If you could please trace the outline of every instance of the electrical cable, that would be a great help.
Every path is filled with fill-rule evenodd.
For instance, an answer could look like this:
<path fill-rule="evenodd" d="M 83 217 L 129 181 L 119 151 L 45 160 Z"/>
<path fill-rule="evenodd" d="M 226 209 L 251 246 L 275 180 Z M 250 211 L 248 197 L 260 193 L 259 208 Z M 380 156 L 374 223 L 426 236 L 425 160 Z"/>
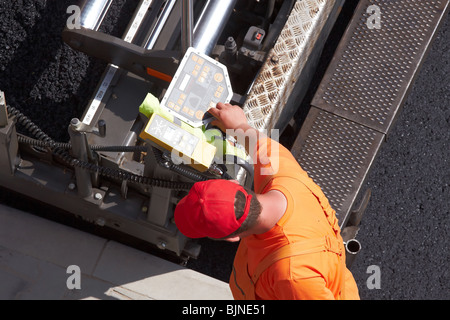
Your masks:
<path fill-rule="evenodd" d="M 7 106 L 8 113 L 9 117 L 16 117 L 16 121 L 31 133 L 38 140 L 22 136 L 18 136 L 19 141 L 40 147 L 46 147 L 50 148 L 53 154 L 68 166 L 81 168 L 92 173 L 96 173 L 107 178 L 115 179 L 121 181 L 125 180 L 144 185 L 156 187 L 167 188 L 175 190 L 188 190 L 192 187 L 193 183 L 188 183 L 151 178 L 130 173 L 121 169 L 109 168 L 101 166 L 80 160 L 70 155 L 67 151 L 71 149 L 71 143 L 57 143 L 44 132 L 26 116 L 18 110 L 11 106 Z M 125 146 L 111 147 L 96 146 L 96 151 L 103 151 L 120 150 L 117 152 L 127 152 L 123 150 L 134 151 L 138 148 L 142 151 L 141 147 L 128 147 Z"/>
<path fill-rule="evenodd" d="M 100 175 L 109 178 L 120 180 L 128 180 L 140 184 L 174 189 L 175 190 L 188 190 L 192 187 L 192 183 L 177 182 L 151 178 L 130 173 L 121 169 L 107 168 L 94 164 L 80 160 L 70 155 L 67 151 L 73 149 L 70 142 L 66 143 L 56 142 L 44 132 L 26 116 L 14 107 L 7 106 L 10 117 L 15 116 L 18 123 L 28 130 L 33 135 L 38 139 L 35 139 L 24 135 L 18 134 L 18 142 L 40 148 L 49 148 L 52 152 L 57 157 L 70 167 L 78 167 Z M 152 147 L 156 159 L 159 164 L 176 173 L 195 181 L 205 181 L 211 178 L 185 167 L 177 165 L 170 161 L 163 159 L 162 153 L 159 149 Z M 146 146 L 111 146 L 89 145 L 89 147 L 92 151 L 115 152 L 145 152 L 149 150 Z M 235 156 L 236 163 L 243 168 L 253 176 L 252 166 L 246 162 L 239 161 Z M 222 178 L 229 180 L 233 178 L 228 173 L 224 171 Z"/>
<path fill-rule="evenodd" d="M 158 164 L 167 168 L 179 174 L 191 179 L 195 181 L 204 181 L 209 180 L 209 178 L 195 171 L 188 169 L 188 167 L 184 167 L 176 165 L 171 161 L 164 159 L 162 151 L 156 148 L 152 147 L 156 160 Z"/>
<path fill-rule="evenodd" d="M 66 164 L 72 167 L 77 167 L 88 171 L 92 173 L 97 173 L 104 177 L 121 181 L 126 180 L 135 183 L 155 187 L 168 188 L 174 190 L 190 190 L 194 183 L 179 182 L 152 178 L 134 174 L 120 169 L 108 168 L 77 159 L 72 156 L 65 150 L 60 148 L 56 148 L 53 153 Z"/>
<path fill-rule="evenodd" d="M 18 137 L 18 142 L 26 144 L 36 147 L 45 148 L 53 148 L 57 147 L 66 150 L 71 150 L 72 148 L 71 143 L 52 142 L 44 141 L 39 140 L 19 134 Z M 89 147 L 92 151 L 115 152 L 146 152 L 148 147 L 144 146 L 111 146 L 93 145 L 89 145 Z"/>

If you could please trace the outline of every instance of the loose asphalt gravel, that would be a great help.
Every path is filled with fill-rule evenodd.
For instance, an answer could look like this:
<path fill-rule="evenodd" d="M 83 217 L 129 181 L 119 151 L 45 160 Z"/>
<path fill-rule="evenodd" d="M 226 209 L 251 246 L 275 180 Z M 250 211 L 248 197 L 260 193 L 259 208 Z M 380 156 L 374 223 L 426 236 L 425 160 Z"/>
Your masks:
<path fill-rule="evenodd" d="M 352 268 L 362 299 L 374 300 L 389 299 L 450 299 L 449 263 L 450 259 L 448 245 L 450 221 L 450 145 L 450 21 L 447 17 L 435 39 L 429 54 L 400 114 L 372 167 L 363 189 L 372 188 L 372 198 L 361 224 L 361 229 L 357 237 L 363 248 Z M 0 90 L 5 92 L 8 104 L 20 109 L 49 135 L 59 141 L 68 141 L 67 127 L 71 118 L 80 117 L 101 76 L 106 64 L 73 51 L 61 42 L 61 33 L 69 16 L 66 12 L 67 7 L 78 2 L 71 0 L 0 0 Z M 205 240 L 200 240 L 204 248 L 198 260 L 189 262 L 187 266 L 227 282 L 231 263 L 236 245 L 227 243 Z M 101 28 L 104 32 L 117 36 L 122 36 L 131 15 L 139 0 L 116 0 Z M 373 266 L 380 269 L 380 288 L 371 288 Z M 0 201 L 13 206 L 15 202 L 0 196 Z"/>

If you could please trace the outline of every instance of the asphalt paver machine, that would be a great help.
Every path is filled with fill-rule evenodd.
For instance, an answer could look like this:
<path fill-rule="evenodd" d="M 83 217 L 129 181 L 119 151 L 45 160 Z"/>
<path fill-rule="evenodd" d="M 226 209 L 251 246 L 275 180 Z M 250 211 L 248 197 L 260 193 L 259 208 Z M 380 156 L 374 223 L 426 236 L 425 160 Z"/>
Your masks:
<path fill-rule="evenodd" d="M 67 144 L 55 141 L 18 110 L 9 107 L 4 93 L 0 94 L 0 184 L 4 187 L 51 205 L 87 222 L 117 231 L 143 241 L 184 261 L 199 254 L 201 246 L 180 234 L 173 220 L 174 207 L 195 182 L 210 179 L 234 179 L 251 188 L 253 175 L 251 163 L 241 144 L 211 124 L 212 116 L 206 111 L 220 102 L 229 102 L 242 107 L 251 125 L 275 138 L 292 133 L 291 151 L 302 166 L 322 188 L 336 211 L 350 251 L 357 253 L 359 245 L 355 238 L 359 222 L 370 195 L 366 193 L 356 210 L 354 204 L 368 170 L 403 101 L 433 36 L 449 7 L 448 1 L 360 1 L 312 101 L 304 111 L 299 109 L 317 69 L 324 46 L 345 2 L 341 0 L 143 0 L 139 2 L 123 37 L 118 38 L 98 31 L 113 0 L 86 0 L 81 2 L 78 22 L 61 30 L 64 42 L 74 49 L 109 63 L 83 114 L 71 120 L 68 126 L 70 140 Z M 26 127 L 28 134 L 16 133 L 16 123 Z M 302 123 L 298 122 L 298 114 L 303 114 Z"/>

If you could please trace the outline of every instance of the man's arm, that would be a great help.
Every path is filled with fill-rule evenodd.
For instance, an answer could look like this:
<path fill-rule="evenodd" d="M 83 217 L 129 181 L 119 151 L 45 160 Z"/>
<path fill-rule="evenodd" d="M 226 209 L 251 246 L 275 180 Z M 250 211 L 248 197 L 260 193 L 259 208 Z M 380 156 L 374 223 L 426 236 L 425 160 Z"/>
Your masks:
<path fill-rule="evenodd" d="M 255 191 L 260 193 L 268 181 L 276 176 L 282 176 L 291 177 L 297 173 L 305 173 L 292 155 L 290 151 L 276 141 L 269 138 L 263 133 L 254 128 L 249 125 L 243 110 L 239 106 L 228 104 L 218 103 L 216 107 L 208 110 L 217 119 L 211 123 L 217 126 L 223 131 L 235 137 L 240 144 L 244 146 L 247 152 L 252 159 L 255 171 Z"/>

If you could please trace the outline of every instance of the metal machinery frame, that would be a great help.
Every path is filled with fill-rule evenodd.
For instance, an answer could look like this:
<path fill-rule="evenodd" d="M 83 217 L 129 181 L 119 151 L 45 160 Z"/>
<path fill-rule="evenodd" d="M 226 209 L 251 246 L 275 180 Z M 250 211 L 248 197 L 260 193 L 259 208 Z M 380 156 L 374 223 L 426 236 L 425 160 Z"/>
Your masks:
<path fill-rule="evenodd" d="M 0 185 L 4 187 L 64 210 L 77 217 L 100 226 L 108 227 L 144 241 L 184 259 L 198 256 L 200 247 L 182 235 L 173 222 L 174 207 L 196 180 L 236 177 L 242 184 L 251 185 L 251 172 L 236 150 L 232 154 L 237 162 L 200 168 L 174 163 L 164 145 L 141 138 L 151 120 L 140 111 L 144 101 L 151 105 L 154 113 L 163 112 L 157 106 L 163 99 L 179 71 L 181 61 L 190 48 L 227 68 L 233 91 L 231 102 L 242 106 L 252 126 L 260 130 L 278 129 L 282 132 L 296 120 L 300 103 L 305 96 L 317 67 L 322 50 L 345 0 L 238 1 L 141 0 L 122 39 L 97 32 L 113 0 L 84 0 L 81 12 L 81 30 L 64 30 L 63 38 L 69 46 L 110 62 L 83 115 L 69 124 L 70 144 L 55 142 L 18 111 L 7 107 L 4 95 L 0 96 Z M 306 119 L 296 126 L 301 129 L 291 149 L 301 165 L 322 188 L 336 211 L 347 242 L 352 242 L 368 196 L 364 200 L 359 211 L 353 208 L 356 197 L 382 142 L 403 102 L 435 33 L 449 7 L 449 1 L 439 0 L 415 1 L 361 0 L 310 106 Z M 377 6 L 383 13 L 383 28 L 368 28 L 369 6 Z M 25 123 L 31 134 L 29 138 L 16 132 L 15 122 Z M 190 126 L 172 114 L 171 124 L 183 129 Z M 230 144 L 226 136 L 215 134 L 217 140 Z M 411 29 L 411 23 L 421 28 Z"/>

